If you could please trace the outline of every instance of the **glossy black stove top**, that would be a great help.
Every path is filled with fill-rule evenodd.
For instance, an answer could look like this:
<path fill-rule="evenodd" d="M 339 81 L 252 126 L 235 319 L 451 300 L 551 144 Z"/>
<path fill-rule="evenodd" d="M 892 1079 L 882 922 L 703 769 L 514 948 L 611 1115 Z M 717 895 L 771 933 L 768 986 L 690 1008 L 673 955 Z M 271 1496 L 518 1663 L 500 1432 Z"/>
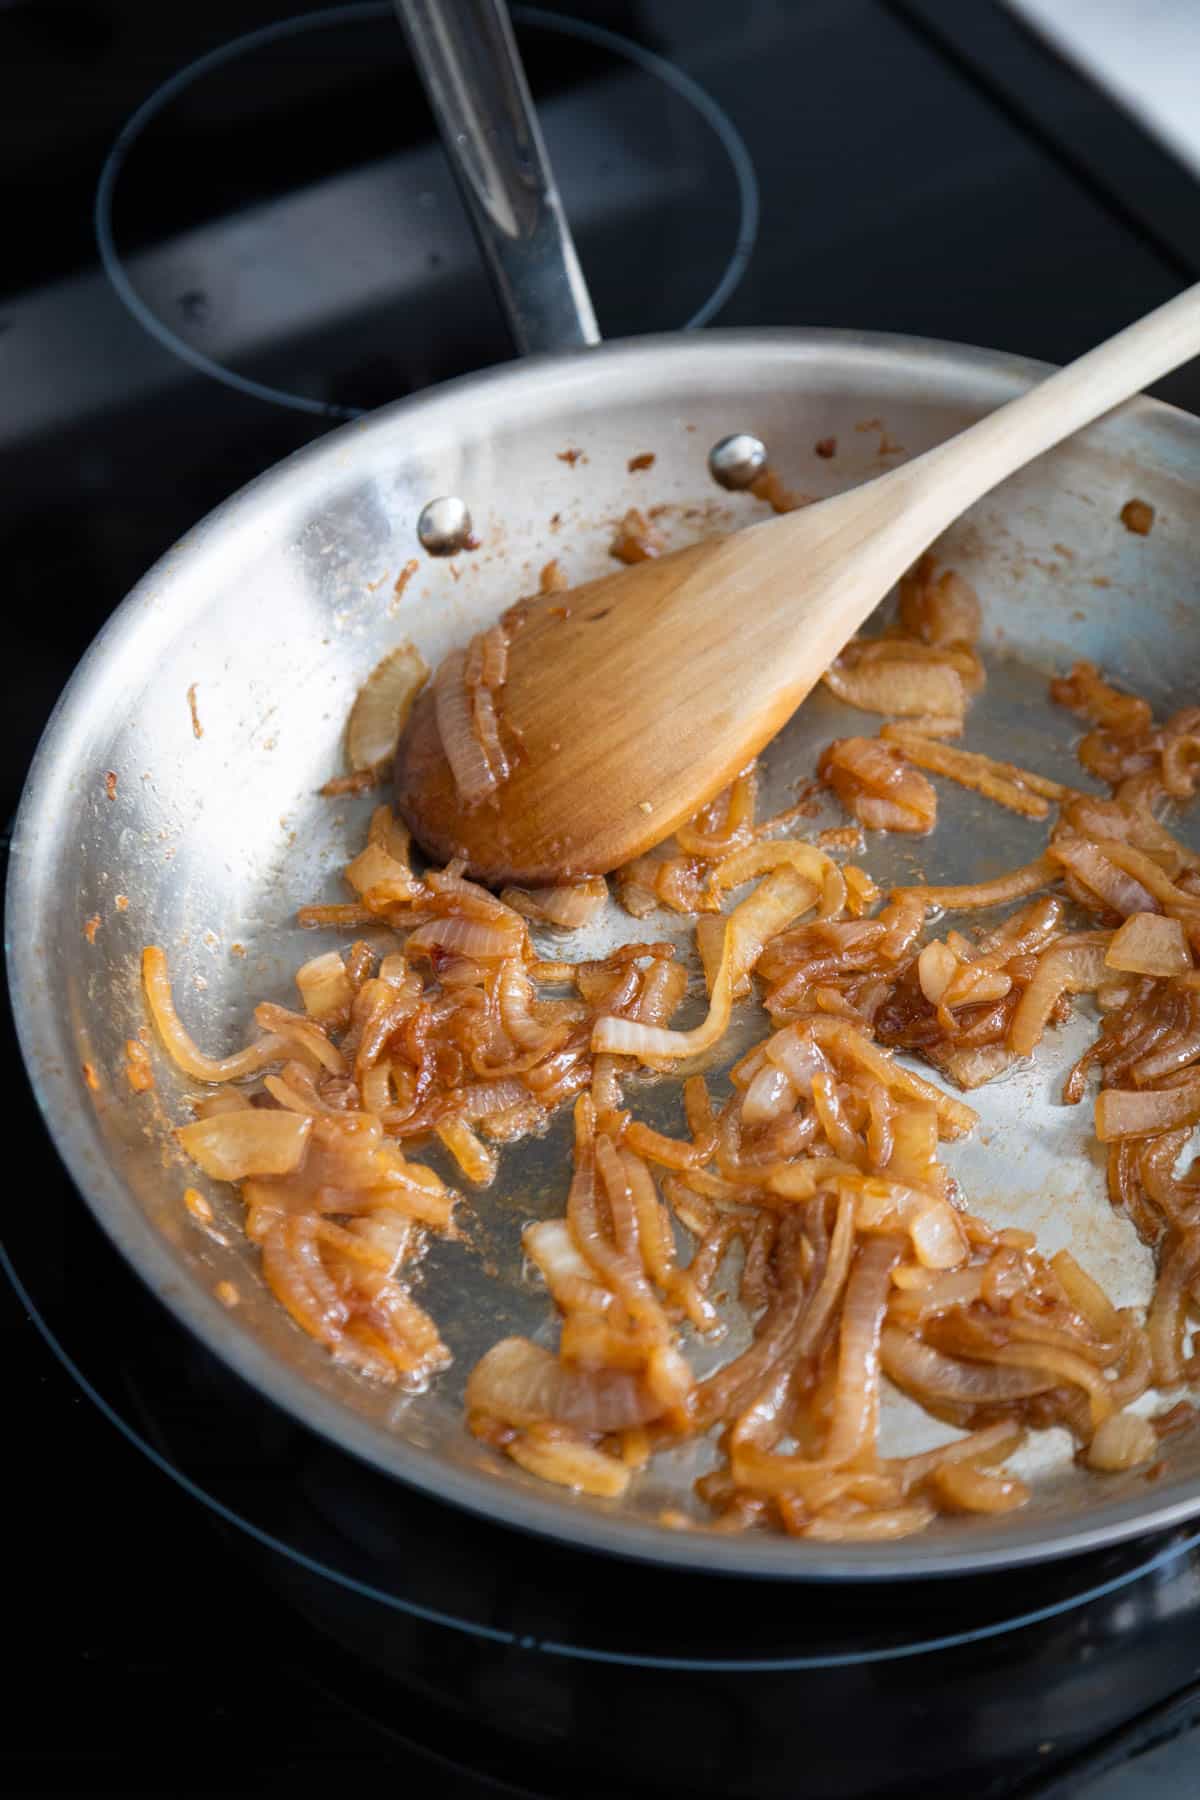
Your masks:
<path fill-rule="evenodd" d="M 1085 1775 L 1191 1723 L 1200 1562 L 1183 1534 L 1009 1579 L 865 1592 L 699 1584 L 534 1544 L 395 1489 L 269 1411 L 181 1334 L 125 1271 L 60 1173 L 5 1037 L 13 1142 L 24 1158 L 1 1233 L 20 1289 L 0 1286 L 11 1407 L 7 1611 L 16 1628 L 0 1780 L 12 1792 L 268 1792 L 362 1775 L 453 1793 L 907 1794 L 953 1778 L 976 1796 L 1088 1792 Z M 0 139 L 24 203 L 0 273 L 0 549 L 11 589 L 1 818 L 10 817 L 37 734 L 76 657 L 126 589 L 173 539 L 233 488 L 350 412 L 506 355 L 506 344 L 386 6 L 302 7 L 297 0 L 146 9 L 134 0 L 17 3 L 0 11 Z M 577 0 L 554 17 L 524 7 L 519 29 L 604 329 L 611 335 L 690 323 L 852 325 L 919 332 L 1066 359 L 1200 274 L 1195 186 L 1145 137 L 984 0 L 755 0 Z M 1200 382 L 1185 370 L 1161 391 L 1200 411 Z"/>

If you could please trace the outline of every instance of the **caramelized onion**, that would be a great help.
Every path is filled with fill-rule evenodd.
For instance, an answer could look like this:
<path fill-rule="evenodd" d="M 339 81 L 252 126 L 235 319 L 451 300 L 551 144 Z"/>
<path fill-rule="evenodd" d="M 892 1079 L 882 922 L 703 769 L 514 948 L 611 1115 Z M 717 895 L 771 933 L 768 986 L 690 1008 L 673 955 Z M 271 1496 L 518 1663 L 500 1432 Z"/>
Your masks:
<path fill-rule="evenodd" d="M 756 785 L 755 768 L 752 763 L 737 778 L 728 790 L 676 831 L 676 841 L 683 854 L 709 860 L 725 856 L 751 839 L 753 835 Z"/>
<path fill-rule="evenodd" d="M 936 939 L 924 946 L 918 958 L 918 977 L 921 989 L 927 999 L 935 1006 L 939 1003 L 954 977 L 962 966 L 960 960 L 947 945 Z"/>
<path fill-rule="evenodd" d="M 990 881 L 969 884 L 947 885 L 926 885 L 894 890 L 894 896 L 907 895 L 918 897 L 927 904 L 947 910 L 985 908 L 1026 897 L 1051 884 L 1060 877 L 1061 871 L 1053 859 L 1045 854 L 1030 864 Z"/>
<path fill-rule="evenodd" d="M 1083 718 L 1125 735 L 1132 735 L 1145 730 L 1151 723 L 1151 709 L 1144 700 L 1123 693 L 1104 682 L 1093 662 L 1077 661 L 1067 677 L 1053 680 L 1050 685 L 1050 698 Z"/>
<path fill-rule="evenodd" d="M 836 869 L 828 857 L 811 845 L 790 838 L 760 842 L 737 850 L 720 860 L 712 871 L 709 879 L 712 892 L 718 894 L 754 878 L 789 866 L 811 886 L 810 907 L 822 892 L 830 871 Z"/>
<path fill-rule="evenodd" d="M 517 912 L 534 921 L 573 930 L 588 924 L 602 907 L 607 896 L 607 884 L 602 877 L 591 877 L 577 883 L 533 889 L 505 888 L 501 898 Z"/>
<path fill-rule="evenodd" d="M 241 1051 L 220 1059 L 211 1058 L 201 1051 L 180 1022 L 172 999 L 165 956 L 160 947 L 145 948 L 142 957 L 142 974 L 150 1011 L 167 1052 L 182 1071 L 201 1081 L 222 1082 L 243 1079 L 279 1059 L 285 1048 L 285 1039 L 271 1033 Z"/>
<path fill-rule="evenodd" d="M 587 1432 L 610 1432 L 645 1423 L 661 1415 L 664 1407 L 638 1376 L 609 1369 L 589 1373 L 566 1370 L 555 1356 L 526 1339 L 513 1337 L 501 1340 L 475 1365 L 467 1384 L 466 1403 L 469 1410 L 483 1412 L 514 1426 L 534 1425 L 549 1418 Z"/>
<path fill-rule="evenodd" d="M 817 769 L 822 778 L 830 782 L 842 803 L 868 828 L 905 833 L 927 833 L 936 822 L 936 795 L 926 778 L 913 768 L 899 750 L 876 739 L 858 738 L 837 739 L 826 751 Z"/>
<path fill-rule="evenodd" d="M 961 1225 L 952 1207 L 944 1199 L 922 1195 L 890 1183 L 887 1194 L 864 1187 L 859 1207 L 859 1219 L 865 1230 L 873 1227 L 887 1229 L 901 1224 L 908 1229 L 918 1261 L 924 1267 L 940 1271 L 960 1267 L 969 1252 Z"/>
<path fill-rule="evenodd" d="M 938 1448 L 883 1464 L 898 1478 L 902 1492 L 906 1493 L 933 1474 L 950 1466 L 961 1463 L 977 1466 L 987 1466 L 1001 1461 L 1021 1446 L 1024 1434 L 1020 1426 L 1006 1421 L 982 1428 Z"/>
<path fill-rule="evenodd" d="M 926 1528 L 934 1516 L 932 1508 L 918 1501 L 910 1505 L 838 1515 L 821 1514 L 800 1528 L 798 1535 L 813 1540 L 829 1542 L 857 1542 L 882 1541 L 909 1536 Z"/>
<path fill-rule="evenodd" d="M 882 1367 L 890 1380 L 914 1397 L 936 1407 L 949 1403 L 969 1409 L 1006 1404 L 1044 1392 L 1055 1385 L 1054 1377 L 1031 1367 L 1005 1368 L 959 1361 L 895 1327 L 885 1327 L 881 1340 Z"/>
<path fill-rule="evenodd" d="M 991 1347 L 986 1353 L 988 1361 L 1012 1367 L 1045 1372 L 1059 1381 L 1064 1381 L 1080 1387 L 1087 1396 L 1093 1431 L 1113 1411 L 1113 1402 L 1105 1376 L 1082 1356 L 1069 1350 L 1041 1343 L 1013 1342 Z"/>
<path fill-rule="evenodd" d="M 1147 1317 L 1147 1329 L 1156 1383 L 1168 1388 L 1178 1385 L 1184 1378 L 1183 1348 L 1186 1310 L 1190 1296 L 1200 1275 L 1200 1230 L 1193 1228 L 1171 1242 L 1163 1263 Z"/>
<path fill-rule="evenodd" d="M 344 879 L 367 904 L 405 903 L 416 899 L 423 891 L 421 884 L 414 880 L 406 863 L 397 859 L 380 843 L 370 843 L 344 870 Z"/>
<path fill-rule="evenodd" d="M 972 585 L 957 571 L 947 570 L 935 576 L 935 559 L 927 552 L 901 579 L 899 586 L 899 620 L 907 632 L 932 645 L 955 644 L 974 645 L 981 631 L 981 611 L 978 597 Z"/>
<path fill-rule="evenodd" d="M 597 1281 L 589 1264 L 576 1247 L 565 1219 L 549 1219 L 527 1226 L 522 1235 L 522 1244 L 525 1252 L 542 1276 L 553 1298 L 563 1311 L 585 1309 L 600 1313 L 607 1312 L 613 1300 L 612 1293 Z"/>
<path fill-rule="evenodd" d="M 946 1461 L 938 1468 L 932 1478 L 939 1500 L 948 1510 L 967 1513 L 1002 1513 L 1024 1505 L 1030 1497 L 1030 1491 L 1026 1484 L 1011 1476 L 1002 1476 L 973 1467 L 970 1463 Z"/>
<path fill-rule="evenodd" d="M 965 706 L 964 686 L 957 666 L 935 652 L 931 660 L 919 660 L 911 653 L 914 647 L 898 644 L 885 646 L 894 654 L 864 661 L 858 646 L 849 646 L 825 674 L 824 682 L 841 701 L 866 711 L 903 716 L 938 716 L 961 722 Z"/>
<path fill-rule="evenodd" d="M 1069 797 L 1071 791 L 1058 782 L 1036 775 L 1013 764 L 932 741 L 912 727 L 888 724 L 881 733 L 884 739 L 899 746 L 909 760 L 920 768 L 944 775 L 1018 813 L 1038 820 L 1047 816 L 1049 799 L 1061 800 Z"/>
<path fill-rule="evenodd" d="M 978 1119 L 975 1111 L 900 1065 L 887 1052 L 880 1049 L 859 1029 L 843 1020 L 815 1018 L 807 1022 L 807 1027 L 827 1050 L 840 1052 L 888 1088 L 935 1111 L 942 1136 L 951 1138 L 966 1135 Z"/>
<path fill-rule="evenodd" d="M 1087 893 L 1100 901 L 1102 905 L 1124 917 L 1136 912 L 1155 910 L 1152 893 L 1124 871 L 1115 858 L 1104 853 L 1109 848 L 1065 833 L 1052 843 L 1048 853 L 1052 859 L 1067 868 Z"/>
<path fill-rule="evenodd" d="M 317 1066 L 336 1076 L 344 1074 L 347 1065 L 340 1050 L 330 1039 L 321 1025 L 272 1002 L 260 1002 L 254 1013 L 255 1019 L 262 1029 L 278 1038 L 287 1049 L 309 1059 Z"/>
<path fill-rule="evenodd" d="M 776 912 L 776 922 L 763 920 L 759 889 L 734 909 L 727 919 L 720 963 L 712 988 L 706 1021 L 688 1031 L 672 1030 L 636 1023 L 609 1015 L 599 1018 L 592 1034 L 592 1049 L 597 1052 L 674 1060 L 706 1051 L 721 1039 L 730 1019 L 734 987 L 742 974 L 756 963 L 768 931 L 781 929 L 785 914 Z M 750 846 L 716 867 L 713 882 L 735 885 L 761 866 L 760 853 L 783 853 L 779 859 L 791 862 L 808 882 L 808 868 L 824 870 L 829 860 L 809 846 L 779 843 Z M 788 902 L 792 917 L 798 895 Z"/>
<path fill-rule="evenodd" d="M 1059 941 L 1043 952 L 1013 1016 L 1008 1035 L 1008 1046 L 1016 1056 L 1029 1056 L 1041 1038 L 1055 1006 L 1063 995 L 1094 991 L 1105 979 L 1107 968 L 1105 960 L 1110 941 L 1107 933 L 1079 933 Z"/>

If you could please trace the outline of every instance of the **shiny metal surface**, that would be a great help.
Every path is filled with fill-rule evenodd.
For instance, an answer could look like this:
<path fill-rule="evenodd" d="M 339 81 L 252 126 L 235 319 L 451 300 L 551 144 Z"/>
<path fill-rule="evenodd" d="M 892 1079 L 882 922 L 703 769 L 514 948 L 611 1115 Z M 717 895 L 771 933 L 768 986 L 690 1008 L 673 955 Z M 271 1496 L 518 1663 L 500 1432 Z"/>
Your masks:
<path fill-rule="evenodd" d="M 709 471 L 718 484 L 729 491 L 740 491 L 748 488 L 767 466 L 767 449 L 760 439 L 748 433 L 738 432 L 724 437 L 714 444 L 708 456 Z"/>
<path fill-rule="evenodd" d="M 471 514 L 465 502 L 457 496 L 442 496 L 432 500 L 425 505 L 418 516 L 416 530 L 420 545 L 432 556 L 448 556 L 456 554 L 467 546 L 472 534 Z"/>
<path fill-rule="evenodd" d="M 595 344 L 599 331 L 528 88 L 504 0 L 395 0 L 453 169 L 519 351 L 529 353 Z"/>
<path fill-rule="evenodd" d="M 494 370 L 398 404 L 326 437 L 243 490 L 167 553 L 110 620 L 65 691 L 31 769 L 13 846 L 8 915 L 10 977 L 22 1043 L 38 1097 L 73 1177 L 112 1239 L 176 1315 L 263 1393 L 354 1454 L 449 1501 L 580 1545 L 706 1569 L 790 1577 L 882 1577 L 977 1569 L 1073 1552 L 1200 1513 L 1200 1435 L 1171 1439 L 1163 1476 L 1094 1477 L 1076 1468 L 1065 1434 L 1044 1433 L 1023 1457 L 1035 1498 L 1004 1520 L 948 1520 L 899 1545 L 837 1546 L 664 1529 L 660 1510 L 687 1505 L 703 1448 L 661 1456 L 618 1505 L 549 1490 L 468 1437 L 461 1423 L 461 1390 L 475 1357 L 508 1330 L 553 1340 L 552 1308 L 522 1272 L 518 1234 L 528 1219 L 561 1211 L 567 1182 L 566 1119 L 544 1140 L 504 1150 L 497 1186 L 467 1204 L 465 1239 L 432 1247 L 418 1285 L 456 1355 L 453 1368 L 424 1396 L 408 1400 L 341 1371 L 281 1313 L 261 1282 L 231 1192 L 211 1187 L 219 1235 L 201 1231 L 181 1205 L 185 1184 L 203 1185 L 172 1145 L 188 1091 L 153 1044 L 156 1090 L 136 1097 L 124 1077 L 124 1042 L 145 1023 L 137 958 L 148 941 L 166 948 L 182 1016 L 214 1054 L 246 1040 L 255 997 L 291 998 L 291 970 L 336 938 L 293 925 L 299 903 L 342 897 L 339 868 L 359 846 L 373 798 L 324 800 L 315 791 L 341 764 L 341 732 L 356 687 L 389 645 L 411 637 L 431 663 L 523 591 L 552 556 L 574 581 L 605 571 L 613 523 L 632 505 L 665 507 L 656 522 L 671 544 L 766 515 L 760 501 L 714 488 L 706 449 L 732 426 L 754 429 L 788 487 L 819 497 L 933 445 L 1021 390 L 1042 371 L 1024 360 L 915 340 L 830 332 L 721 333 L 646 340 Z M 1073 721 L 1046 703 L 1046 673 L 1088 654 L 1165 709 L 1193 700 L 1200 635 L 1200 421 L 1141 399 L 1005 483 L 948 533 L 943 553 L 977 585 L 984 603 L 990 684 L 971 712 L 967 743 L 1076 780 Z M 949 1156 L 975 1211 L 1036 1229 L 1047 1252 L 1066 1242 L 1120 1304 L 1145 1300 L 1152 1276 L 1147 1253 L 1108 1205 L 1086 1111 L 1058 1105 L 1060 1073 L 1092 1029 L 1082 1012 L 1032 1063 L 976 1095 L 982 1128 Z M 929 842 L 872 841 L 866 861 L 879 880 L 979 878 L 1030 858 L 1045 829 L 943 783 L 940 828 Z M 765 808 L 788 804 L 826 742 L 864 722 L 821 691 L 767 752 Z M 480 548 L 449 561 L 426 561 L 397 598 L 392 582 L 412 555 L 418 513 L 431 495 L 469 495 Z M 678 1083 L 648 1082 L 629 1091 L 639 1114 L 677 1130 Z M 887 1442 L 914 1447 L 947 1433 L 900 1402 L 887 1408 Z M 575 956 L 647 929 L 613 910 L 566 945 Z M 1157 508 L 1151 537 L 1127 534 L 1118 510 L 1134 494 Z M 724 1050 L 728 1064 L 762 1027 L 747 1008 Z M 745 1328 L 736 1322 L 724 1344 L 694 1350 L 704 1367 L 737 1351 Z M 222 1279 L 239 1290 L 232 1312 L 213 1296 Z M 654 470 L 630 473 L 629 460 L 649 450 Z M 818 459 L 813 445 L 832 436 L 838 454 Z"/>

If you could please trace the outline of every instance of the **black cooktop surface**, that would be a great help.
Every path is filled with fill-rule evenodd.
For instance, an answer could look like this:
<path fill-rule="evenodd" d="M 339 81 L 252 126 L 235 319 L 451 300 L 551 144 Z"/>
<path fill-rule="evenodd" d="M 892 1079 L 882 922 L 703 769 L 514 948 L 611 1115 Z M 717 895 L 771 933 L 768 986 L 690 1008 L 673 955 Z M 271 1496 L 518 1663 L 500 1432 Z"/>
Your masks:
<path fill-rule="evenodd" d="M 71 1189 L 36 1116 L 8 1033 L 10 1143 L 21 1146 L 1 1234 L 17 1285 L 0 1284 L 11 1407 L 7 1611 L 15 1627 L 0 1775 L 10 1792 L 267 1792 L 362 1776 L 397 1778 L 417 1793 L 674 1791 L 691 1765 L 692 1792 L 903 1795 L 954 1775 L 975 1795 L 1086 1792 L 1090 1774 L 1191 1723 L 1200 1565 L 1185 1533 L 1010 1579 L 856 1593 L 693 1585 L 531 1543 L 393 1488 L 270 1411 L 191 1343 L 124 1269 Z M 0 137 L 15 189 L 0 279 L 0 547 L 11 593 L 0 820 L 11 818 L 37 735 L 76 659 L 123 593 L 174 539 L 236 486 L 353 413 L 509 353 L 389 6 L 237 0 L 150 9 L 133 0 L 19 1 L 0 11 Z M 519 35 L 605 335 L 719 324 L 829 324 L 909 331 L 1066 360 L 1200 274 L 1200 210 L 1193 182 L 1123 116 L 991 5 L 940 0 L 567 0 L 554 11 L 516 7 Z M 1200 412 L 1200 378 L 1184 370 L 1159 390 Z"/>

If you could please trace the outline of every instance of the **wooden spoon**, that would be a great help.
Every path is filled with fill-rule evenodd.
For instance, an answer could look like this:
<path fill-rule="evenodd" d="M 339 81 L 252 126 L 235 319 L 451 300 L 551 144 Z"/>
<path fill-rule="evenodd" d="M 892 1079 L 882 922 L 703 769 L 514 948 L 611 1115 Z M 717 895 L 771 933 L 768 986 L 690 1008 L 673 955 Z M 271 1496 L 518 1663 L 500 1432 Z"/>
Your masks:
<path fill-rule="evenodd" d="M 570 591 L 537 598 L 511 639 L 500 716 L 522 747 L 515 769 L 492 797 L 464 809 L 442 750 L 430 691 L 419 700 L 396 758 L 398 807 L 419 841 L 438 858 L 465 857 L 470 872 L 486 880 L 546 883 L 581 873 L 607 872 L 654 846 L 722 789 L 781 728 L 844 645 L 907 567 L 968 505 L 1050 447 L 1200 351 L 1200 292 L 1197 285 L 941 446 L 849 492 L 770 521 L 639 564 Z"/>

